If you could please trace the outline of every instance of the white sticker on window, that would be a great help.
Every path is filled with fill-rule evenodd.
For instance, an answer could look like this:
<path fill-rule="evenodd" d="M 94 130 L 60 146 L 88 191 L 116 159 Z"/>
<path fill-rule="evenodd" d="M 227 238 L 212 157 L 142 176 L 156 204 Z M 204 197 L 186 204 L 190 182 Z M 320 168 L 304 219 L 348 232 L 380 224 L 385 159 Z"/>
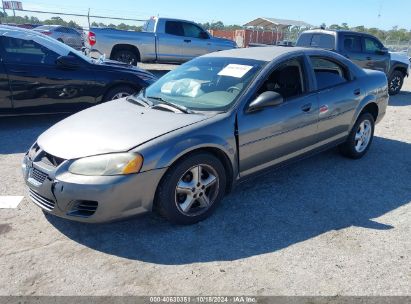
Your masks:
<path fill-rule="evenodd" d="M 244 65 L 233 64 L 229 64 L 222 70 L 217 74 L 220 76 L 226 76 L 238 78 L 242 78 L 245 75 L 253 68 L 252 66 Z"/>

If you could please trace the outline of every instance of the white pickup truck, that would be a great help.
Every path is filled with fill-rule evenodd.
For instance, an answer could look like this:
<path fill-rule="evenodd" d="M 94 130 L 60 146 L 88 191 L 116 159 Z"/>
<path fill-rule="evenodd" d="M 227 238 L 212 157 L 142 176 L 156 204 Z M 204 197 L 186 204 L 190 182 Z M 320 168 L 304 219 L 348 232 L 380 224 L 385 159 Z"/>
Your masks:
<path fill-rule="evenodd" d="M 136 65 L 139 62 L 181 63 L 191 60 L 193 58 L 212 52 L 236 48 L 236 43 L 230 40 L 212 37 L 208 32 L 195 23 L 183 20 L 164 18 L 152 18 L 145 23 L 142 32 L 129 31 L 125 31 L 108 28 L 92 28 L 87 32 L 85 32 L 85 45 L 87 50 L 95 50 L 105 55 L 111 59 Z"/>

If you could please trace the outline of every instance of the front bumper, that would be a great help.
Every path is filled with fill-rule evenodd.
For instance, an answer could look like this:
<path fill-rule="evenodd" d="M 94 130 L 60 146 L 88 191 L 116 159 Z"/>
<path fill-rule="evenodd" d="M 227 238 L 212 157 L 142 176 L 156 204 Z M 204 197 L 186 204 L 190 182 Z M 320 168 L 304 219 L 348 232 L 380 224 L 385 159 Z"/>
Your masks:
<path fill-rule="evenodd" d="M 122 176 L 111 176 L 95 177 L 75 175 L 64 170 L 56 175 L 48 168 L 38 163 L 34 163 L 26 156 L 23 162 L 23 173 L 25 181 L 29 189 L 29 196 L 32 202 L 48 213 L 64 218 L 75 221 L 91 223 L 101 223 L 114 221 L 145 213 L 152 210 L 156 189 L 166 169 L 154 170 L 137 174 Z"/>

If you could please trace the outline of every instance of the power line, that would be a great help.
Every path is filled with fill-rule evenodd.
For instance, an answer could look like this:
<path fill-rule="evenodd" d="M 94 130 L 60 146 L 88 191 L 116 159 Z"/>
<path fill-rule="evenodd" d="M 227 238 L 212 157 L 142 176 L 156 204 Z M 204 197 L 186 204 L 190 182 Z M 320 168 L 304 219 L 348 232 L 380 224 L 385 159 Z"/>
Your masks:
<path fill-rule="evenodd" d="M 79 14 L 69 13 L 55 12 L 47 11 L 31 10 L 27 10 L 23 9 L 21 10 L 17 10 L 15 11 L 32 13 L 45 14 L 50 14 L 68 16 L 81 17 L 90 18 L 107 19 L 114 20 L 131 21 L 143 22 L 147 21 L 143 19 L 123 18 L 119 17 L 99 16 L 97 15 Z M 6 8 L 0 8 L 4 10 Z"/>

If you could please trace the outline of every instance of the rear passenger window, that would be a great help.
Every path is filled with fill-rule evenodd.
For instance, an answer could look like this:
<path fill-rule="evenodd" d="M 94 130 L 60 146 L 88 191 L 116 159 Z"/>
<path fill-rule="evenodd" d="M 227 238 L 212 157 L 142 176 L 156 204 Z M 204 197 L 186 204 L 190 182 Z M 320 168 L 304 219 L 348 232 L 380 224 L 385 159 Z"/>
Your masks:
<path fill-rule="evenodd" d="M 166 33 L 172 35 L 180 36 L 184 36 L 184 30 L 181 22 L 172 21 L 168 21 L 166 22 L 165 31 Z"/>
<path fill-rule="evenodd" d="M 350 52 L 358 52 L 358 53 L 362 52 L 361 39 L 361 37 L 360 36 L 352 35 L 345 35 L 344 38 L 344 50 Z"/>
<path fill-rule="evenodd" d="M 311 60 L 315 75 L 317 83 L 317 88 L 320 90 L 338 85 L 349 81 L 349 76 L 346 68 L 340 65 L 329 59 L 322 58 L 318 57 L 311 57 Z"/>
<path fill-rule="evenodd" d="M 333 35 L 325 34 L 314 34 L 311 41 L 311 47 L 313 47 L 325 49 L 335 49 L 335 38 Z"/>
<path fill-rule="evenodd" d="M 54 64 L 59 56 L 58 54 L 39 44 L 31 40 L 27 40 L 3 36 L 0 40 L 4 51 L 5 61 L 10 64 L 17 63 L 26 64 Z"/>

